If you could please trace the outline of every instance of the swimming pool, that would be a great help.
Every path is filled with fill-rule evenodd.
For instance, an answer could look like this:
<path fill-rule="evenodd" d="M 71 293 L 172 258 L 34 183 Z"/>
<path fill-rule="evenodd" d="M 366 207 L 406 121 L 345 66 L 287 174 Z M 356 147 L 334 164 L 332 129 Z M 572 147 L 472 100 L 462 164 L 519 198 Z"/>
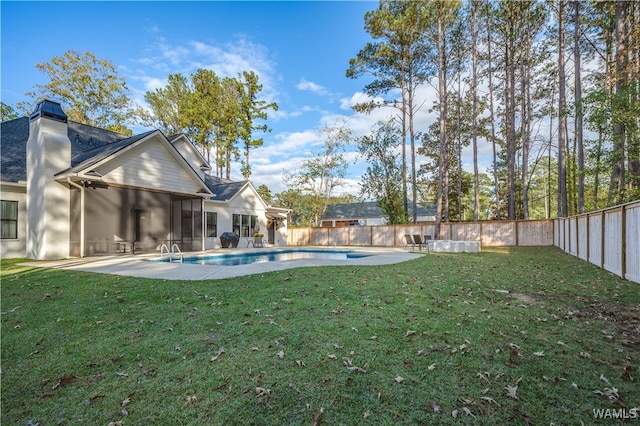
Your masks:
<path fill-rule="evenodd" d="M 322 259 L 341 260 L 354 259 L 368 257 L 368 254 L 358 253 L 346 251 L 309 250 L 290 250 L 271 252 L 239 253 L 233 254 L 223 254 L 183 257 L 183 263 L 190 264 L 229 266 L 246 265 L 251 264 L 291 260 L 310 259 Z M 169 258 L 155 260 L 158 262 L 169 262 Z"/>

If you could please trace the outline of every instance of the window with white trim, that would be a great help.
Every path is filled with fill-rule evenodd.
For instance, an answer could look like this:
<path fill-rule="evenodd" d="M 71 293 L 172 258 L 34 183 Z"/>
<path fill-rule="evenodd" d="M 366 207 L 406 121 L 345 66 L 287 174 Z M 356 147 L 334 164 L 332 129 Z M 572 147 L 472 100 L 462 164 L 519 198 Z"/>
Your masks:
<path fill-rule="evenodd" d="M 208 237 L 217 237 L 217 213 L 215 212 L 206 212 L 206 218 L 205 216 L 206 226 L 206 231 L 205 235 Z"/>
<path fill-rule="evenodd" d="M 2 200 L 0 208 L 0 239 L 17 239 L 18 219 L 18 201 L 10 201 Z"/>

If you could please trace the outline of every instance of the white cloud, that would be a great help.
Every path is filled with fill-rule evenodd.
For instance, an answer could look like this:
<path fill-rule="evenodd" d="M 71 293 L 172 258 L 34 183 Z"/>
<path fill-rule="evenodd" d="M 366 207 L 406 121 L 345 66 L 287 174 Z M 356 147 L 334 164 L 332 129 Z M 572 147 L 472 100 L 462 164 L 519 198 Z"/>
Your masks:
<path fill-rule="evenodd" d="M 184 44 L 175 44 L 165 38 L 159 38 L 156 43 L 148 48 L 155 54 L 140 58 L 137 62 L 143 66 L 131 74 L 129 78 L 143 81 L 147 90 L 154 90 L 159 82 L 165 82 L 169 74 L 180 73 L 184 75 L 188 75 L 200 69 L 208 69 L 212 70 L 221 77 L 237 77 L 242 71 L 253 71 L 259 76 L 259 83 L 263 85 L 262 97 L 270 102 L 278 97 L 277 83 L 280 77 L 276 73 L 267 48 L 250 40 L 244 36 L 240 35 L 224 43 L 218 44 L 211 44 L 196 40 L 192 40 Z"/>
<path fill-rule="evenodd" d="M 304 91 L 309 91 L 315 93 L 319 95 L 328 95 L 329 93 L 326 88 L 313 82 L 305 80 L 303 77 L 296 86 L 297 89 Z"/>

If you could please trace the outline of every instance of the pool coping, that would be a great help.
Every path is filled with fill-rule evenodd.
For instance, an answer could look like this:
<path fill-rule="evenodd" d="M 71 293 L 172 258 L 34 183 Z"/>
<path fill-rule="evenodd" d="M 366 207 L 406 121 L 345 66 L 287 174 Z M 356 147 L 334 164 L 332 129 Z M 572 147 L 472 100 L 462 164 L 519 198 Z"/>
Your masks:
<path fill-rule="evenodd" d="M 185 264 L 177 262 L 151 262 L 150 260 L 159 258 L 159 253 L 136 255 L 88 257 L 55 261 L 41 261 L 24 263 L 30 266 L 55 268 L 60 269 L 145 278 L 172 280 L 212 280 L 272 272 L 301 267 L 318 266 L 361 265 L 376 265 L 395 264 L 414 259 L 422 255 L 403 248 L 382 248 L 368 247 L 364 248 L 340 246 L 331 248 L 315 246 L 285 246 L 287 247 L 267 248 L 217 249 L 198 252 L 185 252 L 183 256 L 202 256 L 222 254 L 243 254 L 261 252 L 277 252 L 295 249 L 322 250 L 327 251 L 338 250 L 369 254 L 365 257 L 342 259 L 299 259 L 229 266 L 215 265 Z"/>

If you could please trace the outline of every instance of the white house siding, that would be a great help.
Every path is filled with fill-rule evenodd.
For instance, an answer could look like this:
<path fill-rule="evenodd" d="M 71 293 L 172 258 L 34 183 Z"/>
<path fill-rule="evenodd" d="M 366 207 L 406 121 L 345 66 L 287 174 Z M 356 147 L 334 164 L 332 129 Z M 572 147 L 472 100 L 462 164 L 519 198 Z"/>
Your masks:
<path fill-rule="evenodd" d="M 205 200 L 204 205 L 204 212 L 217 212 L 217 237 L 205 237 L 205 249 L 215 249 L 220 248 L 219 236 L 223 233 L 233 231 L 233 214 L 257 216 L 257 224 L 260 228 L 260 232 L 264 234 L 266 240 L 268 233 L 266 211 L 266 206 L 255 190 L 251 185 L 247 185 L 230 200 L 220 201 Z M 274 246 L 284 246 L 287 242 L 287 229 L 282 227 L 275 232 Z M 239 247 L 246 247 L 247 243 L 247 237 L 240 237 Z"/>
<path fill-rule="evenodd" d="M 18 220 L 17 239 L 2 239 L 0 245 L 0 259 L 24 257 L 26 253 L 26 239 L 27 207 L 26 186 L 10 185 L 0 185 L 0 199 L 7 201 L 18 201 Z"/>
<path fill-rule="evenodd" d="M 198 152 L 195 146 L 185 137 L 179 137 L 173 141 L 173 145 L 184 158 L 186 161 L 203 180 L 204 178 L 204 170 L 201 170 L 200 167 L 205 162 Z"/>
<path fill-rule="evenodd" d="M 176 156 L 168 150 L 172 148 L 160 140 L 158 135 L 156 141 L 152 139 L 141 143 L 115 159 L 98 167 L 96 171 L 102 175 L 105 182 L 116 184 L 153 189 L 169 192 L 188 194 L 195 194 L 202 185 L 187 169 L 177 166 Z"/>
<path fill-rule="evenodd" d="M 223 232 L 231 232 L 232 226 L 232 219 L 224 204 L 220 202 L 205 200 L 203 204 L 203 223 L 205 235 L 204 238 L 204 249 L 207 250 L 220 248 L 219 237 Z M 206 212 L 213 212 L 217 213 L 217 237 L 208 237 L 206 234 Z"/>
<path fill-rule="evenodd" d="M 232 232 L 232 214 L 249 215 L 253 215 L 257 216 L 257 220 L 256 225 L 259 226 L 260 232 L 266 236 L 267 232 L 267 228 L 266 207 L 264 203 L 260 198 L 251 185 L 247 185 L 227 204 L 228 220 L 228 228 L 224 228 Z M 241 237 L 240 246 L 246 246 L 247 239 Z"/>

